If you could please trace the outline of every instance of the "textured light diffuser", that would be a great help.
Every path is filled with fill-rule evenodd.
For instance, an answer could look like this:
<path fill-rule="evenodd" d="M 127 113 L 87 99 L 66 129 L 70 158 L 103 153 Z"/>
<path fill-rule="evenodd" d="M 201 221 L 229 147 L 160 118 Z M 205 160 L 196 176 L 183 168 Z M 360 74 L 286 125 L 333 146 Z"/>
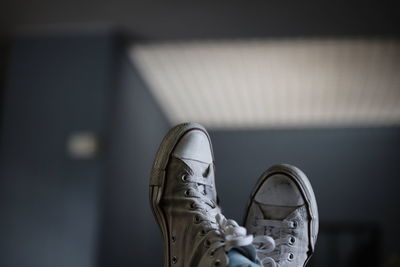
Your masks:
<path fill-rule="evenodd" d="M 173 124 L 185 121 L 195 121 L 212 128 L 244 128 L 359 126 L 400 125 L 400 41 L 394 40 L 299 40 L 254 40 L 183 42 L 144 44 L 134 45 L 131 50 L 131 57 L 149 88 Z"/>

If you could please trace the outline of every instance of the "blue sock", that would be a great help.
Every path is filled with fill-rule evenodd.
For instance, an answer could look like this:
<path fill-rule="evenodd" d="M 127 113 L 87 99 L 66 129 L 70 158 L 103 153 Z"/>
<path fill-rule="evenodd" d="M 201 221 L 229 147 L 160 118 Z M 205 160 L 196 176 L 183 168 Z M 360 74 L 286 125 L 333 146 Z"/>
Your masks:
<path fill-rule="evenodd" d="M 228 267 L 262 267 L 262 266 L 259 262 L 256 256 L 255 248 L 251 245 L 249 246 L 234 248 L 227 252 L 227 255 L 229 259 L 229 263 Z"/>

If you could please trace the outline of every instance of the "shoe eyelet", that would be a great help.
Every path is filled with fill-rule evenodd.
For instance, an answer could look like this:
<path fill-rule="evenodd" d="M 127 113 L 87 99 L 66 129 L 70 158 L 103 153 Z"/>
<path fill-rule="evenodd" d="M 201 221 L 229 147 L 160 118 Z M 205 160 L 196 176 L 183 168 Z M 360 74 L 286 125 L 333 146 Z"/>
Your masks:
<path fill-rule="evenodd" d="M 189 189 L 184 192 L 185 196 L 190 196 L 190 190 Z"/>
<path fill-rule="evenodd" d="M 183 174 L 181 177 L 181 180 L 184 182 L 186 182 L 188 178 L 188 175 L 187 174 Z"/>
<path fill-rule="evenodd" d="M 194 221 L 196 224 L 200 223 L 200 219 L 201 220 L 199 216 L 200 215 L 195 215 L 194 217 Z"/>
<path fill-rule="evenodd" d="M 200 231 L 200 235 L 203 236 L 205 236 L 207 233 L 204 229 Z"/>
<path fill-rule="evenodd" d="M 196 203 L 194 202 L 193 201 L 190 205 L 190 209 L 196 209 Z"/>
<path fill-rule="evenodd" d="M 295 229 L 299 226 L 298 225 L 297 221 L 293 220 L 295 221 L 292 221 L 292 225 L 293 229 Z"/>
<path fill-rule="evenodd" d="M 205 247 L 208 248 L 210 247 L 211 243 L 209 240 L 206 240 L 205 243 Z"/>
<path fill-rule="evenodd" d="M 294 258 L 294 254 L 293 253 L 289 253 L 288 258 L 289 261 L 292 261 Z"/>
<path fill-rule="evenodd" d="M 220 266 L 221 262 L 218 258 L 214 263 L 214 266 Z"/>
<path fill-rule="evenodd" d="M 173 256 L 172 259 L 172 263 L 175 264 L 179 261 L 178 260 L 177 257 Z"/>
<path fill-rule="evenodd" d="M 176 239 L 175 236 L 172 236 L 171 239 L 172 243 L 175 243 Z"/>
<path fill-rule="evenodd" d="M 295 236 L 294 238 L 293 236 L 289 238 L 289 244 L 292 245 L 296 242 Z"/>

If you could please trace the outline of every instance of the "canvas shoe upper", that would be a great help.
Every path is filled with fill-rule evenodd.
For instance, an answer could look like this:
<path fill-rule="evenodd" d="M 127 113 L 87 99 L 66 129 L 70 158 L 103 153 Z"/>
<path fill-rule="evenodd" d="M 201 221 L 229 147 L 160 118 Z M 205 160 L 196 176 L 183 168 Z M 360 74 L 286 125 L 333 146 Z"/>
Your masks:
<path fill-rule="evenodd" d="M 228 262 L 226 252 L 235 246 L 245 246 L 252 243 L 252 235 L 246 235 L 246 229 L 238 226 L 235 221 L 226 219 L 222 214 L 217 202 L 217 196 L 214 177 L 214 164 L 211 144 L 207 132 L 201 125 L 190 123 L 175 126 L 165 137 L 157 153 L 152 172 L 150 184 L 150 197 L 152 208 L 164 238 L 164 244 L 165 266 L 180 266 L 184 267 L 201 266 L 227 266 Z"/>
<path fill-rule="evenodd" d="M 255 187 L 250 200 L 245 219 L 245 226 L 254 237 L 253 244 L 256 248 L 258 256 L 265 266 L 297 267 L 305 265 L 313 253 L 318 231 L 318 212 L 315 197 L 311 186 L 308 179 L 301 170 L 293 166 L 287 165 L 276 165 L 267 170 L 261 177 Z"/>

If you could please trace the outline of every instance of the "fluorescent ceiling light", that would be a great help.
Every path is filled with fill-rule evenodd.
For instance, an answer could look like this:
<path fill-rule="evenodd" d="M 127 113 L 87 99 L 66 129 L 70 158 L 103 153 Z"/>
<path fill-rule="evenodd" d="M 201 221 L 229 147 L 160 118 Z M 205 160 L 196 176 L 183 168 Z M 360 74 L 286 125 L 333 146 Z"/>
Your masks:
<path fill-rule="evenodd" d="M 212 128 L 234 128 L 247 127 L 256 128 L 291 127 L 359 126 L 396 125 L 400 124 L 400 42 L 395 40 L 263 40 L 180 42 L 145 44 L 134 45 L 131 50 L 131 57 L 149 88 L 173 124 L 185 121 L 195 121 Z"/>

